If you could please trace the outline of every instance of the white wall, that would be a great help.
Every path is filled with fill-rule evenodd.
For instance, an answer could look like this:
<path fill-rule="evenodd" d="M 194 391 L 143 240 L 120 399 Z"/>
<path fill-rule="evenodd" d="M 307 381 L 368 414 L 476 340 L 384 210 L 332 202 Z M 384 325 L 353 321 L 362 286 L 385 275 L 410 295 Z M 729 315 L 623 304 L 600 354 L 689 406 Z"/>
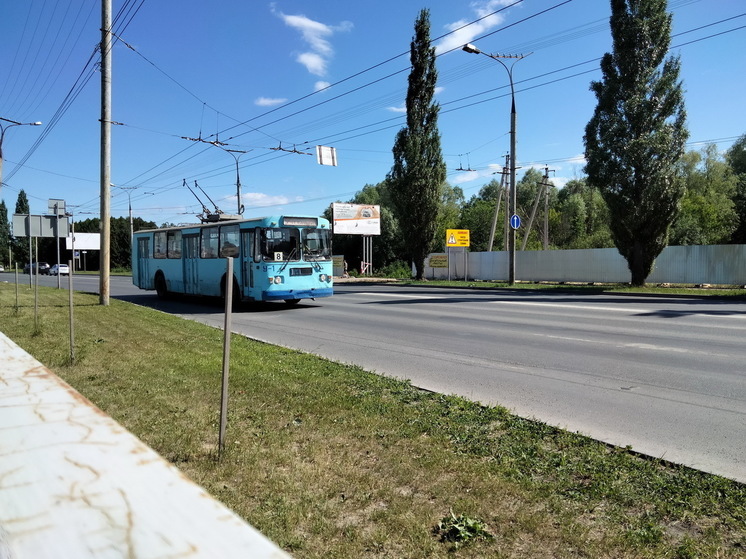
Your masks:
<path fill-rule="evenodd" d="M 516 251 L 516 281 L 526 281 L 626 283 L 631 280 L 626 261 L 615 248 L 605 249 L 533 251 Z M 654 268 L 647 281 L 651 283 L 746 285 L 746 245 L 712 245 L 708 246 L 673 246 L 665 248 L 656 261 Z M 466 268 L 468 278 L 489 281 L 508 281 L 508 252 L 470 252 L 465 263 L 462 254 L 451 254 L 450 263 L 450 279 L 463 279 Z M 425 277 L 431 279 L 447 279 L 449 274 L 448 268 L 430 268 L 426 261 Z"/>

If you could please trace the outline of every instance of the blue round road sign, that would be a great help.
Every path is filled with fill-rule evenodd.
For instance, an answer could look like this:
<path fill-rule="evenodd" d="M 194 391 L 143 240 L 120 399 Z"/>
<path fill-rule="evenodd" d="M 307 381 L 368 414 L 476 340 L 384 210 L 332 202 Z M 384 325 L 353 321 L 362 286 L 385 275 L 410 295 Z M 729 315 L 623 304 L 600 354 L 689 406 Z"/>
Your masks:
<path fill-rule="evenodd" d="M 520 228 L 521 224 L 521 220 L 519 216 L 515 214 L 513 214 L 510 218 L 510 224 L 512 229 L 516 230 Z"/>

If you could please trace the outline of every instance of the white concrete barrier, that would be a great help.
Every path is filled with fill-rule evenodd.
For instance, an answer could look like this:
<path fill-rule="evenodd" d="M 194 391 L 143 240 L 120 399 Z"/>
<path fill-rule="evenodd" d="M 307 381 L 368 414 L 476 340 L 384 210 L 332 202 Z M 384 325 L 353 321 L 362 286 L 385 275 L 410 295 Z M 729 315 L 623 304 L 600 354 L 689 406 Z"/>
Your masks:
<path fill-rule="evenodd" d="M 178 470 L 25 352 L 0 331 L 0 559 L 155 559 L 179 557 L 219 559 L 237 558 L 278 559 L 291 557 L 186 477 Z"/>

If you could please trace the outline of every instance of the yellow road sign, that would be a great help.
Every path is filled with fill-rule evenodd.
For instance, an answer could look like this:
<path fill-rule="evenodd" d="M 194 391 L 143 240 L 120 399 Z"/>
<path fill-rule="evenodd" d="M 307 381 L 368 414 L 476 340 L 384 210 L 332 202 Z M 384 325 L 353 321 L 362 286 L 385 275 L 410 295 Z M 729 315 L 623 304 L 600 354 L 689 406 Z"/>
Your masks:
<path fill-rule="evenodd" d="M 446 233 L 446 247 L 470 247 L 470 230 L 454 229 L 448 229 Z"/>

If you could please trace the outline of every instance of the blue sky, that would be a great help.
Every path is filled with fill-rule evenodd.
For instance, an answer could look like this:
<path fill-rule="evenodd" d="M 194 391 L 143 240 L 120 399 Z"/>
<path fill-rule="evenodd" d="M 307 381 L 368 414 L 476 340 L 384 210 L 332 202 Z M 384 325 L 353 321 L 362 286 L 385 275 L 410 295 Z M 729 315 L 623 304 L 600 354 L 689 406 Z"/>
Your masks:
<path fill-rule="evenodd" d="M 402 124 L 413 24 L 422 6 L 431 11 L 431 35 L 437 48 L 439 123 L 449 182 L 462 188 L 468 198 L 494 177 L 509 149 L 509 85 L 507 72 L 493 59 L 463 52 L 459 47 L 469 41 L 486 53 L 531 54 L 515 65 L 519 178 L 525 168 L 550 166 L 557 186 L 582 175 L 583 130 L 596 104 L 588 83 L 599 78 L 598 59 L 611 48 L 606 0 L 437 0 L 426 4 L 409 0 L 368 2 L 280 0 L 276 1 L 114 0 L 116 42 L 113 55 L 112 135 L 112 216 L 127 216 L 129 199 L 135 215 L 158 222 L 193 223 L 202 207 L 182 183 L 198 184 L 225 213 L 236 212 L 236 159 L 216 146 L 183 138 L 216 139 L 238 153 L 245 217 L 283 213 L 319 215 L 334 201 L 347 201 L 364 186 L 382 181 L 391 167 L 394 136 Z M 43 121 L 43 126 L 10 127 L 5 136 L 2 196 L 12 214 L 19 190 L 27 192 L 33 213 L 46 213 L 48 198 L 64 198 L 78 220 L 99 216 L 100 80 L 94 50 L 99 39 L 100 1 L 74 0 L 56 3 L 27 0 L 3 3 L 0 42 L 0 117 L 22 122 Z M 746 72 L 746 4 L 741 0 L 669 0 L 673 21 L 672 53 L 681 57 L 692 150 L 712 141 L 725 151 L 746 129 L 743 95 Z M 315 145 L 336 147 L 338 167 L 316 165 Z"/>

